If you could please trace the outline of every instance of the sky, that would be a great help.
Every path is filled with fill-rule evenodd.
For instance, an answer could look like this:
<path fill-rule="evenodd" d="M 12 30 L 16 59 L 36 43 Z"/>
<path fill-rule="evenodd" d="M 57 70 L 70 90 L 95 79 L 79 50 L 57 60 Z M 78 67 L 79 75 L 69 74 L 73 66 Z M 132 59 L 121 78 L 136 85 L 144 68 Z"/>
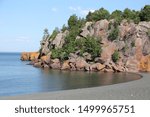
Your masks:
<path fill-rule="evenodd" d="M 98 9 L 102 7 L 106 9 L 110 12 L 111 12 L 117 9 L 119 10 L 123 10 L 126 8 L 134 9 L 135 10 L 139 10 L 145 6 L 145 5 L 150 4 L 150 0 L 0 0 L 0 52 L 9 52 L 38 51 L 40 47 L 40 42 L 42 38 L 43 34 L 43 29 L 48 28 L 50 34 L 52 32 L 55 27 L 57 27 L 61 28 L 63 24 L 67 24 L 67 21 L 70 16 L 70 15 L 75 14 L 80 17 L 85 17 L 89 11 L 93 11 Z"/>

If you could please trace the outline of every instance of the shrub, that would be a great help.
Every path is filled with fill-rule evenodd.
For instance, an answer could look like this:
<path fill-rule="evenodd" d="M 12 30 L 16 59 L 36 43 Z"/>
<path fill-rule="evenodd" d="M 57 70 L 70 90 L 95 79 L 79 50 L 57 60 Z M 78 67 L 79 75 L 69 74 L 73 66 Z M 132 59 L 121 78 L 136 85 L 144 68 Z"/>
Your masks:
<path fill-rule="evenodd" d="M 126 8 L 123 13 L 123 18 L 128 19 L 132 19 L 133 15 L 132 11 L 130 9 Z"/>
<path fill-rule="evenodd" d="M 76 46 L 78 50 L 80 47 L 80 55 L 82 56 L 83 53 L 87 52 L 91 54 L 93 59 L 96 57 L 100 56 L 100 55 L 102 51 L 100 44 L 100 39 L 99 39 L 92 37 L 88 36 L 87 38 L 82 38 L 78 40 L 76 40 Z"/>
<path fill-rule="evenodd" d="M 113 29 L 112 30 L 109 35 L 108 38 L 108 39 L 112 41 L 117 39 L 119 34 L 119 30 L 118 27 Z"/>
<path fill-rule="evenodd" d="M 119 59 L 120 55 L 119 57 L 119 53 L 116 49 L 115 51 L 112 55 L 112 59 L 114 63 L 115 62 L 116 63 Z"/>
<path fill-rule="evenodd" d="M 95 38 L 91 37 L 87 37 L 87 39 L 85 41 L 85 47 L 84 51 L 90 53 L 92 56 L 94 58 L 99 56 L 102 50 L 98 39 L 97 41 Z"/>
<path fill-rule="evenodd" d="M 140 20 L 143 21 L 150 21 L 150 5 L 145 5 L 145 6 L 142 10 L 141 8 L 140 15 Z"/>
<path fill-rule="evenodd" d="M 59 58 L 59 56 L 61 52 L 59 49 L 55 49 L 51 50 L 52 52 L 51 57 L 52 59 Z"/>
<path fill-rule="evenodd" d="M 123 13 L 123 18 L 128 20 L 129 22 L 130 20 L 134 21 L 134 23 L 138 24 L 140 20 L 139 13 L 138 11 L 127 9 L 129 8 L 126 8 Z"/>
<path fill-rule="evenodd" d="M 71 18 L 68 19 L 68 23 L 69 29 L 73 28 L 75 25 L 76 27 L 76 25 L 78 21 L 78 18 L 75 14 L 69 17 Z"/>
<path fill-rule="evenodd" d="M 52 59 L 56 59 L 57 58 L 61 60 L 61 61 L 69 59 L 68 58 L 69 54 L 68 54 L 62 49 L 54 49 L 50 51 L 52 52 L 51 57 Z"/>
<path fill-rule="evenodd" d="M 111 14 L 109 19 L 117 19 L 115 18 L 119 19 L 117 18 L 122 18 L 123 13 L 121 12 L 123 11 L 117 10 L 116 10 L 111 13 L 113 14 Z"/>
<path fill-rule="evenodd" d="M 67 44 L 63 47 L 64 50 L 67 54 L 72 53 L 74 53 L 76 49 L 75 48 L 75 42 L 71 42 Z"/>
<path fill-rule="evenodd" d="M 111 13 L 113 14 L 111 14 L 109 19 L 114 19 L 116 23 L 120 24 L 120 22 L 121 22 L 123 18 L 123 14 L 122 11 L 118 10 L 116 10 Z"/>
<path fill-rule="evenodd" d="M 86 17 L 86 20 L 89 21 L 98 21 L 104 19 L 108 19 L 110 14 L 106 9 L 102 8 L 100 8 L 100 9 L 93 12 L 92 14 L 90 11 Z"/>
<path fill-rule="evenodd" d="M 79 18 L 75 15 L 74 15 L 70 16 L 70 18 L 68 20 L 68 25 L 70 30 L 74 30 L 74 28 L 82 28 L 83 27 L 85 23 L 85 19 L 83 18 Z"/>

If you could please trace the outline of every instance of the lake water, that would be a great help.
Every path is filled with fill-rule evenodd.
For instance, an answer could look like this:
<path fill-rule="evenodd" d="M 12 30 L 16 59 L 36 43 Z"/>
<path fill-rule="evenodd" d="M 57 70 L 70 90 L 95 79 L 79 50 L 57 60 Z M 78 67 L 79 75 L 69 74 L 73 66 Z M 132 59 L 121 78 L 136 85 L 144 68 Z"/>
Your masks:
<path fill-rule="evenodd" d="M 28 94 L 42 92 L 54 91 L 81 88 L 93 87 L 107 85 L 113 84 L 126 82 L 134 80 L 140 79 L 140 76 L 135 74 L 123 73 L 98 73 L 94 72 L 90 73 L 89 72 L 73 71 L 68 71 L 50 70 L 46 69 L 46 70 L 38 68 L 34 68 L 34 67 L 26 64 L 29 62 L 24 62 L 20 61 L 20 54 L 18 53 L 0 53 L 0 96 L 8 96 L 13 95 Z"/>

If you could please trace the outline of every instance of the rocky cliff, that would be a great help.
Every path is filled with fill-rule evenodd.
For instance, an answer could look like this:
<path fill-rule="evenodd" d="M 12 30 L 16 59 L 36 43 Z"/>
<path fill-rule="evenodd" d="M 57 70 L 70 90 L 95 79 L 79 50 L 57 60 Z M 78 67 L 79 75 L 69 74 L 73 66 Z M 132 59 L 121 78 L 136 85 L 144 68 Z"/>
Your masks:
<path fill-rule="evenodd" d="M 150 37 L 149 33 L 150 29 L 150 22 L 146 22 L 144 21 L 137 24 L 124 20 L 117 26 L 117 28 L 114 26 L 116 21 L 112 20 L 109 21 L 105 19 L 106 20 L 102 20 L 94 22 L 86 22 L 76 37 L 74 41 L 78 40 L 82 43 L 82 39 L 86 39 L 90 36 L 91 37 L 95 37 L 95 39 L 99 39 L 101 41 L 97 41 L 97 42 L 101 48 L 101 52 L 99 52 L 99 55 L 92 57 L 91 53 L 87 51 L 84 51 L 81 55 L 81 48 L 79 47 L 73 52 L 69 53 L 67 57 L 63 60 L 58 57 L 54 58 L 52 55 L 53 50 L 59 51 L 61 49 L 63 50 L 64 45 L 67 45 L 66 38 L 70 32 L 66 29 L 65 31 L 60 31 L 55 37 L 51 38 L 51 35 L 45 34 L 43 39 L 41 42 L 41 48 L 39 52 L 31 53 L 22 53 L 21 58 L 21 60 L 29 60 L 33 61 L 31 63 L 36 67 L 48 68 L 64 70 L 81 70 L 92 71 L 115 72 L 131 72 L 146 71 L 150 71 Z M 115 39 L 113 39 L 115 32 L 112 32 L 116 29 L 118 29 L 118 31 L 117 35 Z"/>

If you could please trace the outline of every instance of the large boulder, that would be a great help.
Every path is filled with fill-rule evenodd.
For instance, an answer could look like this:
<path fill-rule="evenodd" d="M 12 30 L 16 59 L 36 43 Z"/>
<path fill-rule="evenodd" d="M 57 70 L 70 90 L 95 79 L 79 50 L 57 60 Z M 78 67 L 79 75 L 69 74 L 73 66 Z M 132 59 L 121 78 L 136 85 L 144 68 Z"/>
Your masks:
<path fill-rule="evenodd" d="M 52 53 L 48 54 L 44 56 L 43 56 L 40 58 L 43 63 L 48 64 L 49 64 L 51 59 L 50 58 L 51 54 Z"/>
<path fill-rule="evenodd" d="M 106 66 L 100 63 L 95 63 L 91 65 L 90 68 L 91 71 L 100 71 L 104 69 L 105 67 Z"/>
<path fill-rule="evenodd" d="M 51 43 L 51 47 L 52 46 L 57 49 L 58 48 L 62 48 L 62 47 L 65 42 L 64 40 L 66 36 L 68 33 L 68 31 L 63 32 L 65 33 L 62 32 L 58 33 L 55 38 Z"/>
<path fill-rule="evenodd" d="M 60 60 L 58 59 L 53 59 L 52 61 L 51 59 L 50 68 L 55 69 L 60 69 L 61 67 Z"/>
<path fill-rule="evenodd" d="M 61 70 L 69 70 L 70 68 L 69 64 L 69 60 L 65 60 L 67 61 L 64 61 L 62 65 Z"/>
<path fill-rule="evenodd" d="M 93 36 L 94 34 L 94 30 L 92 26 L 93 24 L 93 22 L 86 22 L 85 26 L 83 28 L 81 34 L 80 32 L 80 36 L 85 37 L 89 36 Z"/>
<path fill-rule="evenodd" d="M 76 60 L 76 61 L 75 65 L 77 70 L 84 70 L 84 69 L 87 64 L 87 63 L 84 59 L 83 57 L 78 57 Z"/>
<path fill-rule="evenodd" d="M 83 56 L 85 60 L 90 61 L 92 60 L 92 55 L 87 52 L 83 53 Z"/>

